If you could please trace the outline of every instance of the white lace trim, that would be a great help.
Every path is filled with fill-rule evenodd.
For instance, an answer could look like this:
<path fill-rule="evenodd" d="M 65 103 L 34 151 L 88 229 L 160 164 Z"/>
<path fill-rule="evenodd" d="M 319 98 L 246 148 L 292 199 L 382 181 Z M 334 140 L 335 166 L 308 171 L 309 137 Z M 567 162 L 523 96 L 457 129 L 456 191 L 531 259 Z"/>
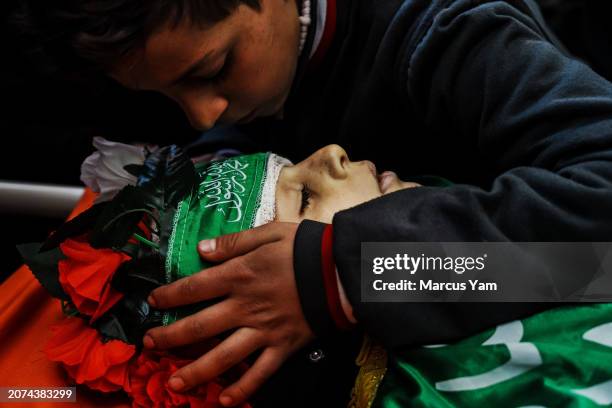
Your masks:
<path fill-rule="evenodd" d="M 275 217 L 276 207 L 276 188 L 280 172 L 284 166 L 293 164 L 287 159 L 271 153 L 268 158 L 264 184 L 262 190 L 261 198 L 254 221 L 253 228 L 266 224 L 273 221 Z"/>

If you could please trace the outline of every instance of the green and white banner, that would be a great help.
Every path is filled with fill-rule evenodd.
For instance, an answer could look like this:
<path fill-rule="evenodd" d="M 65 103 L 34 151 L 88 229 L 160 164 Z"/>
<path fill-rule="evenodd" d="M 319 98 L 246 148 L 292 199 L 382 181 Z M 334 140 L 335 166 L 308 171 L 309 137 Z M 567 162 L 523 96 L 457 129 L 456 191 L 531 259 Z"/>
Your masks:
<path fill-rule="evenodd" d="M 583 306 L 554 309 L 523 320 L 517 320 L 451 345 L 435 345 L 389 354 L 387 370 L 372 406 L 379 408 L 420 407 L 532 407 L 593 407 L 612 406 L 612 304 L 593 304 Z"/>
<path fill-rule="evenodd" d="M 165 265 L 166 282 L 169 283 L 194 274 L 212 265 L 201 258 L 197 250 L 197 245 L 199 241 L 245 230 L 270 222 L 274 217 L 275 189 L 281 169 L 290 162 L 279 156 L 269 153 L 248 154 L 196 166 L 198 184 L 179 203 L 174 217 Z M 209 304 L 204 303 L 164 313 L 164 324 L 168 324 L 180 318 L 200 310 Z"/>

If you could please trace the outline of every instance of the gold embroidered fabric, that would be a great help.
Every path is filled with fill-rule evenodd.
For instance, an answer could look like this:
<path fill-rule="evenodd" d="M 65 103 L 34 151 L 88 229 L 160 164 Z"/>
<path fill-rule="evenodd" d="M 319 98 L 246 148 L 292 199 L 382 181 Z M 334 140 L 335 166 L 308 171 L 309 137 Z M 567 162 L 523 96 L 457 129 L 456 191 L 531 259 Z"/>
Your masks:
<path fill-rule="evenodd" d="M 370 408 L 374 400 L 378 387 L 384 376 L 387 369 L 387 354 L 384 348 L 371 340 L 368 336 L 364 336 L 364 340 L 359 354 L 356 360 L 356 364 L 360 367 L 351 396 L 348 408 Z"/>

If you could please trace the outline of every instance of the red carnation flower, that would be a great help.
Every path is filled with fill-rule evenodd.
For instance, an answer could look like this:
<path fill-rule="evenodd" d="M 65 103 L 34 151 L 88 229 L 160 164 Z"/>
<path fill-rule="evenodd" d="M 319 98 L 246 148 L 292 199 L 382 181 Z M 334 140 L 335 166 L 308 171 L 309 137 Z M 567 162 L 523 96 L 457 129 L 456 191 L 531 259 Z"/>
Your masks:
<path fill-rule="evenodd" d="M 105 343 L 97 331 L 89 326 L 83 319 L 76 317 L 70 317 L 51 328 L 53 335 L 46 345 L 43 351 L 51 361 L 60 362 L 72 378 L 79 384 L 84 384 L 91 388 L 105 392 L 116 391 L 122 389 L 129 390 L 128 363 L 136 351 L 135 346 L 123 342 L 119 340 L 111 340 Z"/>
<path fill-rule="evenodd" d="M 60 244 L 61 251 L 68 258 L 59 261 L 59 281 L 64 290 L 70 297 L 79 312 L 91 316 L 92 323 L 112 307 L 115 303 L 121 299 L 122 294 L 111 287 L 110 283 L 113 276 L 120 264 L 130 259 L 128 255 L 108 249 L 95 249 L 86 242 L 73 239 L 68 239 Z"/>
<path fill-rule="evenodd" d="M 130 364 L 129 373 L 131 388 L 130 395 L 133 400 L 133 408 L 147 407 L 164 408 L 177 407 L 220 408 L 224 407 L 218 401 L 223 386 L 218 382 L 212 381 L 182 393 L 174 392 L 167 384 L 170 376 L 180 368 L 190 363 L 192 360 L 186 360 L 155 352 L 144 351 Z M 244 403 L 240 408 L 250 408 L 250 404 Z"/>

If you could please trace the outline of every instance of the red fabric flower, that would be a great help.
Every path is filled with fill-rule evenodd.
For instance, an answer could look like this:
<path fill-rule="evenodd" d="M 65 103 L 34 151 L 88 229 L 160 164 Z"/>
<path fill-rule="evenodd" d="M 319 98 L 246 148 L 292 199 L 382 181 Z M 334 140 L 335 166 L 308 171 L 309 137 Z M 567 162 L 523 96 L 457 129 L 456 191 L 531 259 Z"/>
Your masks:
<path fill-rule="evenodd" d="M 220 382 L 212 381 L 182 393 L 175 392 L 167 386 L 167 382 L 171 375 L 181 367 L 189 364 L 191 360 L 180 359 L 164 354 L 144 351 L 130 365 L 129 373 L 131 388 L 132 408 L 148 407 L 165 408 L 177 407 L 220 408 L 224 407 L 217 401 L 223 388 Z M 250 408 L 250 404 L 244 403 L 240 408 Z"/>
<path fill-rule="evenodd" d="M 93 389 L 108 392 L 124 389 L 129 390 L 128 364 L 136 350 L 135 346 L 123 342 L 119 340 L 113 340 L 103 343 L 101 337 L 97 331 L 89 326 L 83 319 L 76 317 L 70 317 L 51 328 L 53 335 L 43 350 L 50 360 L 62 363 L 69 375 L 79 384 L 84 384 Z"/>
<path fill-rule="evenodd" d="M 121 299 L 122 294 L 111 287 L 110 283 L 113 276 L 120 264 L 130 259 L 128 255 L 108 249 L 94 249 L 86 242 L 73 239 L 68 239 L 60 244 L 61 251 L 68 258 L 59 261 L 59 281 L 64 290 L 71 298 L 78 311 L 86 315 L 92 316 L 90 322 L 95 321 Z"/>

